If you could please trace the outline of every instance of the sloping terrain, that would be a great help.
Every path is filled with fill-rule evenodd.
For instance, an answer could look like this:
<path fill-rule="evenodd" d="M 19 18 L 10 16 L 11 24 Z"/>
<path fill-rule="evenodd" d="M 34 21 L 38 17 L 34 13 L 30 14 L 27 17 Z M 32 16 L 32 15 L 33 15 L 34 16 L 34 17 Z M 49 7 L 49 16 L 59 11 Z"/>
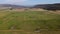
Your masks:
<path fill-rule="evenodd" d="M 34 6 L 34 8 L 40 8 L 48 10 L 60 10 L 60 3 L 56 3 L 52 4 L 39 4 Z"/>
<path fill-rule="evenodd" d="M 0 7 L 7 7 L 18 8 L 24 8 L 25 6 L 18 5 L 6 4 L 0 4 Z"/>
<path fill-rule="evenodd" d="M 14 11 L 10 10 L 12 11 L 6 10 L 8 11 L 3 10 L 5 11 L 0 11 L 0 34 L 41 34 L 39 33 L 46 34 L 50 34 L 48 33 L 53 34 L 57 34 L 58 33 L 59 34 L 60 34 L 60 30 L 59 32 L 60 28 L 60 14 L 57 14 L 51 13 L 47 11 L 23 11 L 25 12 Z M 41 32 L 37 33 L 36 31 L 35 33 L 36 29 L 40 29 Z M 55 33 L 55 32 L 56 32 L 56 33 Z"/>

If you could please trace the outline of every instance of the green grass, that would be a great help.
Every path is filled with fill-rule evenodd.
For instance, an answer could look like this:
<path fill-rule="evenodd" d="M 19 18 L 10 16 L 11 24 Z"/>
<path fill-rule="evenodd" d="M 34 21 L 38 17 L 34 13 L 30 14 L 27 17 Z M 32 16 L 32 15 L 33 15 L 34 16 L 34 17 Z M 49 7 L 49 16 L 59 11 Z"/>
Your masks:
<path fill-rule="evenodd" d="M 10 30 L 11 28 L 11 27 L 15 26 L 15 28 L 13 29 L 18 30 L 31 31 L 35 31 L 36 28 L 45 29 L 53 30 L 60 29 L 60 14 L 56 14 L 50 13 L 46 11 L 45 12 L 43 11 L 26 11 L 22 12 L 14 11 L 16 12 L 12 11 L 11 12 L 9 11 L 1 11 L 0 14 L 0 30 Z M 24 33 L 23 32 L 23 34 L 24 34 Z"/>

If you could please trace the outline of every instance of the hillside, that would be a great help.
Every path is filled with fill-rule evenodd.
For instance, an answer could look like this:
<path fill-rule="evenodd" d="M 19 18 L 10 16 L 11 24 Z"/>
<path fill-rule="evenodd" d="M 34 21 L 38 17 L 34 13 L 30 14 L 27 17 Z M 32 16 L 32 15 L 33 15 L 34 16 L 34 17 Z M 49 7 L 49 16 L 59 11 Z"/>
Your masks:
<path fill-rule="evenodd" d="M 24 8 L 26 6 L 17 5 L 5 4 L 0 4 L 0 7 L 7 7 L 18 8 Z"/>
<path fill-rule="evenodd" d="M 54 13 L 53 12 L 49 12 L 49 11 L 31 11 L 31 10 L 19 11 L 20 9 L 19 10 L 8 10 L 7 8 L 6 10 L 3 10 L 2 11 L 0 10 L 0 34 L 60 34 L 60 14 Z M 15 8 L 15 7 L 21 7 L 21 6 L 18 6 L 18 5 L 16 6 L 16 5 L 7 5 L 5 4 L 5 5 L 0 5 L 0 8 L 2 6 L 2 7 L 14 7 Z M 37 8 L 41 8 L 41 7 L 44 8 L 44 6 L 46 6 L 46 5 L 40 5 L 40 7 Z M 49 4 L 49 6 L 52 6 Z M 15 7 L 14 6 L 15 6 Z"/>
<path fill-rule="evenodd" d="M 36 8 L 42 8 L 48 10 L 60 10 L 60 3 L 57 3 L 53 4 L 40 4 L 33 6 Z"/>

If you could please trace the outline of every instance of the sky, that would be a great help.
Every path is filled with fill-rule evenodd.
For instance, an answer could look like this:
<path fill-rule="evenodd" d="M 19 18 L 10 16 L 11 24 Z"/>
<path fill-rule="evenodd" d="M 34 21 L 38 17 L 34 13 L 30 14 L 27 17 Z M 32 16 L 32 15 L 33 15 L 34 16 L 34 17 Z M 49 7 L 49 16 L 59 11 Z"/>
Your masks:
<path fill-rule="evenodd" d="M 49 4 L 56 3 L 60 3 L 60 0 L 0 0 L 0 4 L 9 4 L 20 5 L 31 5 L 42 4 Z"/>

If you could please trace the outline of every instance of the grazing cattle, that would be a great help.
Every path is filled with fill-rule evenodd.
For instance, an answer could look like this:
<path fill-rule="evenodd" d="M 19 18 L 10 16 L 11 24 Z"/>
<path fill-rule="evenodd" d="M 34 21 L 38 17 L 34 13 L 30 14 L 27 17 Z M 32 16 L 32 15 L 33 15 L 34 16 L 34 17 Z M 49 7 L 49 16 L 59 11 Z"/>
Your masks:
<path fill-rule="evenodd" d="M 37 28 L 36 27 L 35 32 L 40 33 L 40 28 Z"/>
<path fill-rule="evenodd" d="M 10 10 L 13 10 L 13 8 L 10 8 Z"/>
<path fill-rule="evenodd" d="M 17 25 L 13 25 L 8 29 L 12 29 L 12 30 L 16 29 Z"/>
<path fill-rule="evenodd" d="M 28 9 L 25 9 L 26 12 Z"/>

